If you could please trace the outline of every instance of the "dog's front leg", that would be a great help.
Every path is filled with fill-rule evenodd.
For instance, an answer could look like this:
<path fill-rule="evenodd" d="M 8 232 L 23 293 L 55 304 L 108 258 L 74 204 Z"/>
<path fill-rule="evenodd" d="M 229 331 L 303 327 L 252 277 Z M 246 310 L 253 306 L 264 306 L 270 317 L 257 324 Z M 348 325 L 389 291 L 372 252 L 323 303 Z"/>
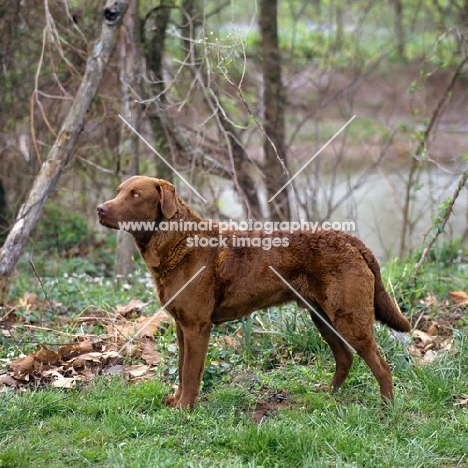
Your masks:
<path fill-rule="evenodd" d="M 180 372 L 180 394 L 178 399 L 173 401 L 169 406 L 185 408 L 188 407 L 193 408 L 200 389 L 200 386 L 203 375 L 212 323 L 204 323 L 202 324 L 192 324 L 188 326 L 181 325 L 181 330 L 183 337 L 183 360 Z"/>
<path fill-rule="evenodd" d="M 182 368 L 183 370 L 184 354 L 184 336 L 182 327 L 176 322 L 176 333 L 178 342 L 179 350 L 178 368 L 179 372 L 179 385 L 174 395 L 166 397 L 163 402 L 168 406 L 172 407 L 176 407 L 182 393 L 183 385 L 183 381 L 182 379 L 183 375 Z"/>

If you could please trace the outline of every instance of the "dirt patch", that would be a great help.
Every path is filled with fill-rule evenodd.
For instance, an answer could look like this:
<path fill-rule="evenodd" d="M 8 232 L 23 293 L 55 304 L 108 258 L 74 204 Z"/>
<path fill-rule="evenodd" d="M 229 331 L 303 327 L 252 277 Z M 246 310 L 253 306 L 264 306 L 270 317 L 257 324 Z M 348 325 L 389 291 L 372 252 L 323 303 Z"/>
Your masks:
<path fill-rule="evenodd" d="M 267 420 L 271 416 L 275 414 L 278 410 L 282 408 L 286 408 L 290 406 L 289 398 L 286 392 L 284 393 L 277 393 L 273 394 L 265 399 L 262 399 L 258 401 L 252 413 L 252 416 L 255 422 L 255 423 L 259 424 Z"/>

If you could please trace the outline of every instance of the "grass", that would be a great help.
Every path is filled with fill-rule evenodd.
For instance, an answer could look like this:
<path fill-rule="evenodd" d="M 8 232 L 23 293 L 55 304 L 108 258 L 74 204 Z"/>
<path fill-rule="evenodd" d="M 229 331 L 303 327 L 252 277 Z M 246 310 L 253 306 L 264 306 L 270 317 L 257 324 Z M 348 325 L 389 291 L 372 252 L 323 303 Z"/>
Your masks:
<path fill-rule="evenodd" d="M 393 370 L 396 397 L 394 405 L 386 409 L 381 407 L 377 384 L 364 362 L 356 357 L 349 377 L 342 389 L 332 394 L 320 392 L 316 385 L 329 383 L 333 372 L 333 357 L 311 324 L 306 312 L 290 305 L 254 314 L 244 321 L 216 327 L 211 341 L 199 404 L 192 412 L 167 409 L 161 401 L 177 382 L 174 326 L 168 326 L 158 338 L 157 346 L 163 358 L 155 378 L 137 383 L 129 383 L 119 376 L 100 376 L 87 385 L 68 391 L 32 385 L 20 392 L 5 387 L 0 395 L 0 467 L 212 467 L 459 467 L 468 466 L 468 407 L 457 401 L 468 393 L 468 344 L 466 320 L 455 330 L 453 350 L 441 353 L 438 358 L 423 367 L 415 365 L 406 343 L 399 340 L 385 327 L 376 325 L 377 342 Z M 144 272 L 139 272 L 122 287 L 109 291 L 108 279 L 99 280 L 78 272 L 72 282 L 76 289 L 67 291 L 68 280 L 72 274 L 71 260 L 60 267 L 68 276 L 43 279 L 44 288 L 54 308 L 41 312 L 25 310 L 19 315 L 13 338 L 0 337 L 0 363 L 33 349 L 37 342 L 56 343 L 71 339 L 58 332 L 82 333 L 73 318 L 92 308 L 110 308 L 133 297 L 155 301 Z M 456 262 L 448 261 L 454 250 L 447 249 L 424 270 L 409 288 L 412 259 L 389 262 L 383 269 L 384 276 L 393 276 L 397 298 L 409 297 L 403 306 L 417 308 L 424 295 L 413 291 L 432 291 L 442 299 L 453 283 L 460 285 L 466 278 L 462 265 L 467 263 L 466 252 L 456 246 Z M 31 276 L 24 274 L 17 279 L 11 298 L 16 301 L 27 291 L 43 295 L 42 287 Z M 24 324 L 38 324 L 49 319 L 48 330 L 30 330 Z M 267 406 L 260 423 L 254 420 L 254 414 L 262 402 Z M 57 322 L 57 302 L 62 304 L 62 314 L 72 320 Z M 236 347 L 226 345 L 225 336 L 236 339 Z M 154 303 L 148 313 L 157 309 Z"/>
<path fill-rule="evenodd" d="M 313 388 L 316 372 L 312 369 L 284 369 L 266 374 L 254 368 L 248 369 L 262 385 L 261 389 L 251 390 L 250 377 L 234 386 L 220 382 L 212 391 L 202 393 L 202 401 L 193 412 L 171 410 L 162 406 L 161 399 L 168 389 L 165 383 L 155 380 L 131 386 L 119 378 L 99 379 L 85 388 L 64 393 L 58 390 L 38 390 L 20 394 L 3 394 L 1 402 L 1 436 L 0 467 L 41 466 L 120 466 L 125 467 L 258 466 L 341 466 L 374 467 L 411 466 L 454 466 L 463 456 L 468 445 L 468 414 L 465 409 L 453 407 L 453 395 L 466 389 L 466 380 L 457 371 L 456 361 L 445 361 L 443 371 L 435 365 L 413 372 L 408 364 L 398 380 L 399 389 L 394 407 L 383 412 L 375 393 L 375 386 L 365 374 L 361 362 L 353 370 L 354 379 L 335 395 L 316 393 Z M 291 393 L 290 405 L 258 425 L 252 421 L 249 412 L 257 396 L 265 391 L 265 385 L 269 390 L 279 388 Z"/>

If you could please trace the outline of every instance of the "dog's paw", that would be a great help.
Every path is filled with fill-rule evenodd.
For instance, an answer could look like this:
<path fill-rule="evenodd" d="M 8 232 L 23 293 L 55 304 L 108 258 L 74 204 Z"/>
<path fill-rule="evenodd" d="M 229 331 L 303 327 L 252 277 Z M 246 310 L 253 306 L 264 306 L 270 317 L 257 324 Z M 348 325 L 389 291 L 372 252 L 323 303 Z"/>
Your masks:
<path fill-rule="evenodd" d="M 314 387 L 315 390 L 319 392 L 325 392 L 327 393 L 331 391 L 334 391 L 335 389 L 334 387 L 329 385 L 315 384 Z"/>
<path fill-rule="evenodd" d="M 175 395 L 171 395 L 173 396 L 168 396 L 163 399 L 163 403 L 167 406 L 174 408 L 177 406 L 178 398 L 177 399 Z"/>

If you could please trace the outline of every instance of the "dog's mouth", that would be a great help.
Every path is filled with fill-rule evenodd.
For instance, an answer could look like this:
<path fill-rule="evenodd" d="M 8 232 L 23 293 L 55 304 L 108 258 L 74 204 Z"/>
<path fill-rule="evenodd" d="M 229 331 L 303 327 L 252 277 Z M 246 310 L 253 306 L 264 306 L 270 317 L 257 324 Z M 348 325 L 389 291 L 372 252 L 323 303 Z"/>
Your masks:
<path fill-rule="evenodd" d="M 102 226 L 113 229 L 119 230 L 120 228 L 116 225 L 112 224 L 111 222 L 107 220 L 102 218 L 103 217 L 99 217 L 99 221 Z"/>
<path fill-rule="evenodd" d="M 106 204 L 102 204 L 97 207 L 97 211 L 98 217 L 100 224 L 106 227 L 119 230 L 120 228 L 116 222 L 112 219 L 110 219 L 109 214 L 109 209 Z"/>

